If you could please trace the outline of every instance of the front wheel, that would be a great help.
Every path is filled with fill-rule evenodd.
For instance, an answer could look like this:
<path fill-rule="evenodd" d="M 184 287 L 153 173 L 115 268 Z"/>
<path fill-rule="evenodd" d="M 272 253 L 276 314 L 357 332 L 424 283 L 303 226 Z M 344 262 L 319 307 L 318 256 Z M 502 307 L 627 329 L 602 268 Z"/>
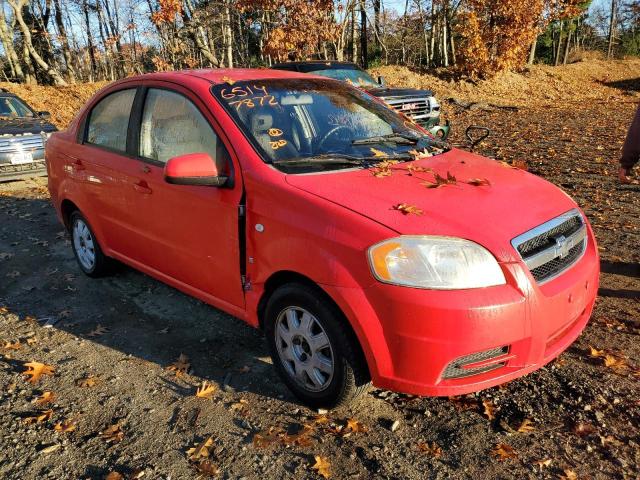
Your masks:
<path fill-rule="evenodd" d="M 80 268 L 87 275 L 91 277 L 99 277 L 108 273 L 108 258 L 104 255 L 92 230 L 87 221 L 79 211 L 71 213 L 70 220 L 73 252 Z"/>
<path fill-rule="evenodd" d="M 365 391 L 369 383 L 368 371 L 360 348 L 346 321 L 336 307 L 319 290 L 300 284 L 287 284 L 277 289 L 270 298 L 265 313 L 265 331 L 272 359 L 278 372 L 292 392 L 307 405 L 316 408 L 331 408 L 347 404 Z"/>

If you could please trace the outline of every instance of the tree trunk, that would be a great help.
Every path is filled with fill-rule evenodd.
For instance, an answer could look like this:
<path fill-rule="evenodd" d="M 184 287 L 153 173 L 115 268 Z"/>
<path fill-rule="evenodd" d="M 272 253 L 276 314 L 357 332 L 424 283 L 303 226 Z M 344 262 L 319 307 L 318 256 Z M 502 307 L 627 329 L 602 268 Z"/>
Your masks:
<path fill-rule="evenodd" d="M 568 32 L 567 35 L 567 40 L 565 46 L 564 56 L 563 61 L 563 65 L 567 64 L 569 54 L 572 35 L 572 30 L 571 28 L 573 24 L 573 20 L 570 20 L 567 27 Z"/>
<path fill-rule="evenodd" d="M 224 14 L 225 24 L 224 28 L 226 33 L 226 47 L 227 65 L 229 68 L 233 68 L 233 34 L 231 26 L 230 0 L 225 1 Z"/>
<path fill-rule="evenodd" d="M 528 63 L 529 65 L 533 65 L 535 61 L 535 57 L 537 45 L 538 37 L 536 36 L 532 44 L 531 45 L 529 54 Z"/>
<path fill-rule="evenodd" d="M 11 80 L 17 80 L 21 82 L 25 82 L 25 75 L 22 69 L 19 58 L 14 47 L 13 31 L 8 26 L 6 20 L 4 9 L 4 2 L 0 0 L 0 42 L 2 45 L 10 66 L 12 75 L 14 78 Z"/>
<path fill-rule="evenodd" d="M 563 21 L 560 21 L 560 26 L 559 30 L 558 39 L 557 49 L 555 57 L 554 66 L 558 66 L 559 65 L 561 52 L 563 27 Z"/>
<path fill-rule="evenodd" d="M 87 35 L 87 47 L 90 60 L 90 68 L 89 81 L 93 83 L 97 69 L 94 48 L 94 44 L 90 26 L 89 15 L 89 8 L 87 0 L 83 0 L 83 4 L 82 5 Z"/>
<path fill-rule="evenodd" d="M 361 52 L 361 62 L 362 68 L 367 69 L 368 67 L 368 55 L 367 32 L 367 18 L 366 11 L 365 0 L 360 0 L 361 23 L 360 34 L 360 40 L 361 44 L 360 48 Z"/>
<path fill-rule="evenodd" d="M 63 20 L 61 7 L 59 0 L 54 0 L 55 12 L 55 20 L 59 34 L 59 39 L 62 49 L 68 76 L 71 83 L 75 83 L 75 71 L 74 69 L 66 31 Z"/>
<path fill-rule="evenodd" d="M 31 33 L 22 15 L 22 8 L 25 4 L 27 0 L 7 0 L 13 10 L 15 18 L 18 24 L 23 37 L 24 44 L 30 55 L 37 65 L 51 77 L 56 85 L 66 85 L 67 83 L 57 70 L 44 61 L 43 59 L 35 49 L 32 40 Z"/>
<path fill-rule="evenodd" d="M 617 0 L 611 0 L 611 10 L 609 26 L 609 30 L 608 49 L 607 57 L 609 60 L 612 56 L 615 37 L 616 20 Z"/>

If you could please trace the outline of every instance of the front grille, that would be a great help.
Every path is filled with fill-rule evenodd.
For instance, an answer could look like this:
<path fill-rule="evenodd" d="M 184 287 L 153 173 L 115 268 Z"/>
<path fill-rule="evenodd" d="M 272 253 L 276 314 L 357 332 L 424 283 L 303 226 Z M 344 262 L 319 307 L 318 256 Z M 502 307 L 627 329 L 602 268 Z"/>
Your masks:
<path fill-rule="evenodd" d="M 586 248 L 587 242 L 586 227 L 582 217 L 577 210 L 573 210 L 541 225 L 513 239 L 512 244 L 519 253 L 536 281 L 542 283 L 556 277 L 576 263 L 582 256 Z"/>
<path fill-rule="evenodd" d="M 408 99 L 397 100 L 390 99 L 386 101 L 392 108 L 408 116 L 413 119 L 416 118 L 422 118 L 430 116 L 434 112 L 438 112 L 440 108 L 439 106 L 432 106 L 428 98 L 414 99 L 406 98 Z"/>
<path fill-rule="evenodd" d="M 21 135 L 0 137 L 0 153 L 7 153 L 26 152 L 43 148 L 43 137 L 39 134 L 31 134 L 29 135 Z"/>
<path fill-rule="evenodd" d="M 448 364 L 442 376 L 443 379 L 450 379 L 461 378 L 488 372 L 504 366 L 507 361 L 471 368 L 463 368 L 464 366 L 502 356 L 508 353 L 508 347 L 504 346 L 472 354 L 458 358 Z"/>

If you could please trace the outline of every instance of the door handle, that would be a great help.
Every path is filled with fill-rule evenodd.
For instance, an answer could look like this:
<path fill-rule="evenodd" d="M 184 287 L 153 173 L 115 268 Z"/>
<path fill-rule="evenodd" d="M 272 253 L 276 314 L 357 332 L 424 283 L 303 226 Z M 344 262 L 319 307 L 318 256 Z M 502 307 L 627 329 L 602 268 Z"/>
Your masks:
<path fill-rule="evenodd" d="M 72 162 L 71 165 L 72 170 L 77 171 L 75 172 L 81 171 L 86 169 L 86 168 L 83 163 L 82 160 L 78 159 L 74 159 L 76 160 Z"/>
<path fill-rule="evenodd" d="M 139 193 L 146 194 L 150 194 L 152 193 L 152 189 L 148 186 L 147 182 L 143 180 L 140 181 L 134 184 L 134 190 L 138 192 Z"/>

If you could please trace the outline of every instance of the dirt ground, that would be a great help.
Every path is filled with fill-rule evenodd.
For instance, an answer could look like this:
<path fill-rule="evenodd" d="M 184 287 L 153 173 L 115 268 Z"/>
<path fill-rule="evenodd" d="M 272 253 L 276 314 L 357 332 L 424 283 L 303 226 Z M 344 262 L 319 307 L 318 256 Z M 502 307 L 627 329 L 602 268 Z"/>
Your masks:
<path fill-rule="evenodd" d="M 547 367 L 516 381 L 469 396 L 452 398 L 419 398 L 373 389 L 348 409 L 318 415 L 297 403 L 278 379 L 270 363 L 262 336 L 241 322 L 124 266 L 109 278 L 94 280 L 82 275 L 73 258 L 70 243 L 49 202 L 45 179 L 0 184 L 0 479 L 91 479 L 116 478 L 184 479 L 205 476 L 239 479 L 322 478 L 312 469 L 318 455 L 327 459 L 333 478 L 434 479 L 521 479 L 525 478 L 640 479 L 640 341 L 640 185 L 620 186 L 616 181 L 616 160 L 640 94 L 640 63 L 624 68 L 608 68 L 610 79 L 583 80 L 583 90 L 607 89 L 606 101 L 565 93 L 559 99 L 500 96 L 500 104 L 517 106 L 510 110 L 481 105 L 466 108 L 444 101 L 445 114 L 453 121 L 453 142 L 462 142 L 464 126 L 474 123 L 491 127 L 494 133 L 478 150 L 502 161 L 526 160 L 529 170 L 557 184 L 578 201 L 594 225 L 602 259 L 600 293 L 591 322 L 576 343 Z M 55 371 L 31 385 L 22 373 L 31 360 L 55 367 Z M 453 92 L 459 100 L 496 102 L 488 93 L 484 98 L 467 86 Z M 210 399 L 195 397 L 196 390 L 205 379 L 217 388 Z M 188 355 L 189 372 L 177 375 L 170 368 L 182 354 Z M 56 397 L 46 405 L 34 402 L 49 390 Z M 199 444 L 208 449 L 210 463 L 201 463 L 203 449 L 187 452 Z M 570 66 L 557 70 L 559 76 L 570 75 Z"/>

